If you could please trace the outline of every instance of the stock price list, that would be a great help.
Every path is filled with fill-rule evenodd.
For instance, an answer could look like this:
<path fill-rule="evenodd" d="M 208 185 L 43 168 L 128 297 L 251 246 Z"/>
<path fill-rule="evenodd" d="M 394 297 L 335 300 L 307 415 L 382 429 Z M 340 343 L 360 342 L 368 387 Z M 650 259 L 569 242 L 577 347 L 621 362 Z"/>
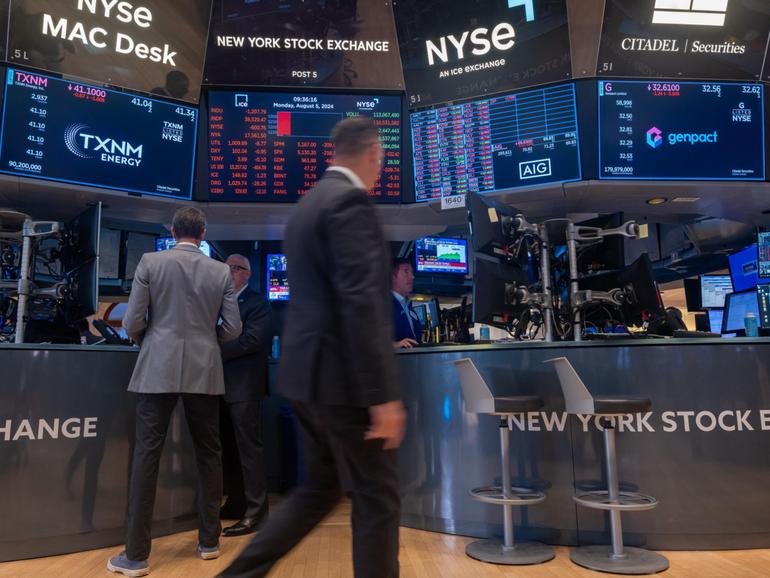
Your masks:
<path fill-rule="evenodd" d="M 383 171 L 375 190 L 368 192 L 374 201 L 398 202 L 401 195 L 401 101 L 399 96 L 372 96 L 213 92 L 209 96 L 209 199 L 213 201 L 263 201 L 267 202 L 296 201 L 311 189 L 334 158 L 334 148 L 330 136 L 335 124 L 347 117 L 363 114 L 372 117 L 379 129 L 384 151 Z"/>
<path fill-rule="evenodd" d="M 427 201 L 469 192 L 487 192 L 524 186 L 581 179 L 575 92 L 572 84 L 518 93 L 412 113 L 410 117 L 412 130 L 416 201 Z"/>
<path fill-rule="evenodd" d="M 765 172 L 764 147 L 764 87 L 758 84 L 680 82 L 617 81 L 600 81 L 599 86 L 600 179 L 710 180 L 763 180 Z"/>

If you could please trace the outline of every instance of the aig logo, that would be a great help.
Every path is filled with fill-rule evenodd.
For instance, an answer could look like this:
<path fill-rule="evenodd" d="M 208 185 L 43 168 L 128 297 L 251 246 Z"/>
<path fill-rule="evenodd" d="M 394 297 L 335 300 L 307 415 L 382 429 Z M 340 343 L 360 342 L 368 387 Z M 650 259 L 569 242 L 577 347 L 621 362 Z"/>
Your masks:
<path fill-rule="evenodd" d="M 552 175 L 551 158 L 543 159 L 523 162 L 519 163 L 519 168 L 520 178 L 521 180 L 550 176 Z"/>

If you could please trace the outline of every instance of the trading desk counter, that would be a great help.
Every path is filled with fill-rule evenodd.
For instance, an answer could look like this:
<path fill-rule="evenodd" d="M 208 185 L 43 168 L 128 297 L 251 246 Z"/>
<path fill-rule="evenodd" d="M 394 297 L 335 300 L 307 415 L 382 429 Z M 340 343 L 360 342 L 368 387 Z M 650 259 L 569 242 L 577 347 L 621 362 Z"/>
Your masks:
<path fill-rule="evenodd" d="M 549 497 L 543 504 L 516 513 L 517 536 L 567 544 L 606 539 L 603 514 L 576 508 L 571 499 L 574 487 L 591 488 L 602 484 L 601 439 L 594 423 L 564 416 L 561 391 L 552 368 L 541 362 L 563 354 L 572 361 L 592 392 L 640 394 L 652 398 L 652 414 L 624 419 L 618 438 L 619 468 L 623 488 L 637 488 L 661 500 L 657 509 L 624 517 L 628 541 L 656 548 L 733 548 L 770 547 L 770 339 L 707 339 L 554 344 L 528 343 L 422 348 L 399 353 L 404 396 L 409 413 L 408 432 L 400 453 L 404 525 L 437 531 L 480 536 L 501 533 L 501 511 L 470 500 L 467 490 L 499 479 L 499 442 L 496 418 L 463 413 L 463 397 L 451 360 L 472 357 L 497 394 L 538 394 L 546 400 L 543 411 L 526 416 L 511 438 L 515 482 L 544 489 Z M 128 471 L 134 420 L 133 399 L 126 389 L 138 350 L 132 347 L 0 345 L 0 512 L 0 561 L 57 554 L 123 543 Z M 175 413 L 161 463 L 153 529 L 157 536 L 195 527 L 195 462 L 182 411 Z M 274 395 L 265 403 L 267 457 L 294 452 L 284 403 Z"/>

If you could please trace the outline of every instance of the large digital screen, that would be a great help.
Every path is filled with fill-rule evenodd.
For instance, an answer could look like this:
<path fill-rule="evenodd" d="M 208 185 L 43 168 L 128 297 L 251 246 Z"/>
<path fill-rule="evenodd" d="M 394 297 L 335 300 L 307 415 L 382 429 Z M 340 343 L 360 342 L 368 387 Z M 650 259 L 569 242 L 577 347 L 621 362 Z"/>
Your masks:
<path fill-rule="evenodd" d="M 0 138 L 0 172 L 24 176 L 154 195 L 190 198 L 193 176 L 193 163 L 197 131 L 197 109 L 15 69 L 7 69 L 6 76 L 2 134 Z"/>
<path fill-rule="evenodd" d="M 33 67 L 172 98 L 197 102 L 199 98 L 212 0 L 144 0 L 140 2 L 111 0 L 13 0 L 11 7 L 7 58 L 18 65 Z"/>
<path fill-rule="evenodd" d="M 284 0 L 215 0 L 206 59 L 205 79 L 208 84 L 248 86 L 315 86 L 369 89 L 403 89 L 403 80 L 391 3 L 386 0 L 349 1 L 305 0 L 301 2 Z"/>
<path fill-rule="evenodd" d="M 214 201 L 296 201 L 313 186 L 333 159 L 334 149 L 330 135 L 335 124 L 349 116 L 370 115 L 379 128 L 385 154 L 382 174 L 376 189 L 369 193 L 373 200 L 383 202 L 399 202 L 401 187 L 401 96 L 389 96 L 293 93 L 224 92 L 212 91 L 209 96 L 209 200 Z"/>
<path fill-rule="evenodd" d="M 686 78 L 736 80 L 759 80 L 770 28 L 770 13 L 766 3 L 752 0 L 606 0 L 597 72 L 598 76 L 615 76 L 657 78 Z"/>
<path fill-rule="evenodd" d="M 287 270 L 287 260 L 285 254 L 267 254 L 267 292 L 269 301 L 283 301 L 288 300 L 290 295 Z"/>
<path fill-rule="evenodd" d="M 409 107 L 416 108 L 569 79 L 571 74 L 571 59 L 566 0 L 396 0 L 394 6 Z"/>
<path fill-rule="evenodd" d="M 758 259 L 758 277 L 762 279 L 770 279 L 770 232 L 759 232 L 757 237 Z"/>
<path fill-rule="evenodd" d="M 701 307 L 705 309 L 718 308 L 723 308 L 726 296 L 733 292 L 733 288 L 731 279 L 729 275 L 705 275 L 700 278 L 701 292 Z"/>
<path fill-rule="evenodd" d="M 418 239 L 415 243 L 416 271 L 422 273 L 444 273 L 467 274 L 468 270 L 467 242 L 465 239 L 426 237 Z"/>
<path fill-rule="evenodd" d="M 177 243 L 173 237 L 160 237 L 156 239 L 156 251 L 163 251 L 171 249 L 175 247 Z M 206 241 L 204 239 L 200 244 L 199 249 L 205 256 L 211 257 L 211 245 Z"/>
<path fill-rule="evenodd" d="M 534 90 L 412 113 L 411 118 L 416 201 L 428 201 L 451 195 L 472 192 L 486 192 L 524 186 L 563 181 L 580 180 L 581 174 L 575 92 L 574 84 L 569 84 Z"/>
<path fill-rule="evenodd" d="M 763 87 L 758 84 L 628 81 L 599 81 L 599 145 L 600 179 L 715 180 L 764 180 L 765 171 Z"/>

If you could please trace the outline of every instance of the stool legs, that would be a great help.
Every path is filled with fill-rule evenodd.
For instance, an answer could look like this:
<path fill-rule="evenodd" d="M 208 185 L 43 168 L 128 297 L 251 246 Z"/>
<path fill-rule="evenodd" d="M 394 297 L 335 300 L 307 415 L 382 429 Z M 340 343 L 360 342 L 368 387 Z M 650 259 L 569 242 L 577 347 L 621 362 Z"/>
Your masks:
<path fill-rule="evenodd" d="M 513 497 L 511 489 L 510 461 L 510 433 L 507 422 L 502 419 L 499 429 L 501 453 L 502 473 L 502 494 L 505 499 L 509 500 Z M 504 521 L 503 519 L 504 531 L 504 548 L 508 550 L 513 549 L 514 545 L 514 530 L 512 505 L 504 502 L 503 507 Z"/>
<path fill-rule="evenodd" d="M 605 451 L 605 458 L 608 492 L 608 499 L 611 504 L 618 504 L 620 497 L 615 438 L 615 430 L 611 422 L 606 417 L 603 432 Z M 622 534 L 622 529 L 621 512 L 617 510 L 610 510 L 610 522 L 611 538 L 613 550 L 613 558 L 625 558 Z"/>

